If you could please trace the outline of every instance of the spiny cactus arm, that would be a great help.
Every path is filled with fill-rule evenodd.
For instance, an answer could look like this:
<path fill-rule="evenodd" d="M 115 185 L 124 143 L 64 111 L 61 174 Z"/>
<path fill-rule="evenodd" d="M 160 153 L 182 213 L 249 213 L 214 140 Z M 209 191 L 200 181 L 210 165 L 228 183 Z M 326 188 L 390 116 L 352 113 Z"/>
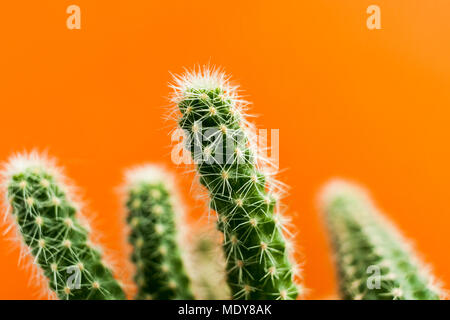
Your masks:
<path fill-rule="evenodd" d="M 10 210 L 16 224 L 19 235 L 34 257 L 35 264 L 42 269 L 43 273 L 48 280 L 49 287 L 61 299 L 124 299 L 125 297 L 120 285 L 114 278 L 111 270 L 102 260 L 102 253 L 90 242 L 88 228 L 80 223 L 78 213 L 79 209 L 76 203 L 72 201 L 70 192 L 62 175 L 52 162 L 35 153 L 12 157 L 5 167 L 3 174 Z"/>
<path fill-rule="evenodd" d="M 405 239 L 399 232 L 373 205 L 369 197 L 360 187 L 344 181 L 333 181 L 325 187 L 322 193 L 322 201 L 321 205 L 329 230 L 338 270 L 339 286 L 343 299 L 363 299 L 372 300 L 395 299 L 420 300 L 439 299 L 440 291 L 429 271 L 415 255 Z"/>
<path fill-rule="evenodd" d="M 178 210 L 177 201 L 173 184 L 173 179 L 161 166 L 147 165 L 130 169 L 126 174 L 126 199 L 127 221 L 130 227 L 129 241 L 133 248 L 131 259 L 136 266 L 135 281 L 138 288 L 137 299 L 154 299 L 158 300 L 171 299 L 194 299 L 191 291 L 190 282 L 185 269 L 178 241 L 178 228 L 183 227 L 175 220 L 180 220 L 182 212 Z"/>
<path fill-rule="evenodd" d="M 224 234 L 224 248 L 227 261 L 227 279 L 234 299 L 295 299 L 298 294 L 298 288 L 294 281 L 295 270 L 292 266 L 286 246 L 286 240 L 282 232 L 281 217 L 277 209 L 276 189 L 271 177 L 264 173 L 254 139 L 251 134 L 250 125 L 246 120 L 244 114 L 245 102 L 239 99 L 236 87 L 231 86 L 226 75 L 218 70 L 206 68 L 197 71 L 188 72 L 175 78 L 173 86 L 174 92 L 173 99 L 182 115 L 178 122 L 180 128 L 184 130 L 188 139 L 187 147 L 196 163 L 201 184 L 207 188 L 210 200 L 210 207 L 218 213 L 219 228 Z"/>

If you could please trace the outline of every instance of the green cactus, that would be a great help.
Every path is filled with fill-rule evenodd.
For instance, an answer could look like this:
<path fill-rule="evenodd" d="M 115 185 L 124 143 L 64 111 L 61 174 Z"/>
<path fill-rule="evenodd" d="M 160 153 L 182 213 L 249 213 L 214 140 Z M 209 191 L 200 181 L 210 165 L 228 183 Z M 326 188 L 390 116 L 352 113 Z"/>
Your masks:
<path fill-rule="evenodd" d="M 30 154 L 12 157 L 5 167 L 3 175 L 7 189 L 7 196 L 12 216 L 17 225 L 18 235 L 34 257 L 35 264 L 40 267 L 44 275 L 48 280 L 49 288 L 61 299 L 124 299 L 125 295 L 119 284 L 114 278 L 111 269 L 103 262 L 101 252 L 90 242 L 88 227 L 80 222 L 78 205 L 71 198 L 71 194 L 63 176 L 52 162 L 34 152 Z"/>
<path fill-rule="evenodd" d="M 440 291 L 429 271 L 415 255 L 409 244 L 399 232 L 374 206 L 368 195 L 360 187 L 344 181 L 333 181 L 324 188 L 321 198 L 321 207 L 330 233 L 337 266 L 340 292 L 343 299 L 356 299 L 375 300 L 394 299 L 417 300 L 439 299 Z"/>
<path fill-rule="evenodd" d="M 177 204 L 178 200 L 175 194 L 172 177 L 162 168 L 157 166 L 148 165 L 129 170 L 126 174 L 126 184 L 125 188 L 126 196 L 127 222 L 130 226 L 129 241 L 134 249 L 131 258 L 136 267 L 135 280 L 138 287 L 137 299 L 153 299 L 157 300 L 174 299 L 193 299 L 190 286 L 190 281 L 186 273 L 177 238 L 177 231 L 183 226 L 181 222 L 181 211 Z"/>
<path fill-rule="evenodd" d="M 192 276 L 193 290 L 197 298 L 203 300 L 226 300 L 230 299 L 230 295 L 229 288 L 226 282 L 225 263 L 225 258 L 221 247 L 222 241 L 217 235 L 218 231 L 205 227 L 197 228 L 193 234 L 192 245 L 191 251 L 189 256 L 193 271 Z"/>
<path fill-rule="evenodd" d="M 174 93 L 172 100 L 183 116 L 177 122 L 187 137 L 186 146 L 196 163 L 201 184 L 207 188 L 210 200 L 210 207 L 218 213 L 219 220 L 218 227 L 224 234 L 223 246 L 227 262 L 227 279 L 234 299 L 295 299 L 298 294 L 298 288 L 294 281 L 294 271 L 286 246 L 281 216 L 277 209 L 276 183 L 264 170 L 264 159 L 260 158 L 250 125 L 244 117 L 245 102 L 238 98 L 237 88 L 230 85 L 227 76 L 220 71 L 205 68 L 198 71 L 187 72 L 180 76 L 175 76 L 173 85 Z"/>

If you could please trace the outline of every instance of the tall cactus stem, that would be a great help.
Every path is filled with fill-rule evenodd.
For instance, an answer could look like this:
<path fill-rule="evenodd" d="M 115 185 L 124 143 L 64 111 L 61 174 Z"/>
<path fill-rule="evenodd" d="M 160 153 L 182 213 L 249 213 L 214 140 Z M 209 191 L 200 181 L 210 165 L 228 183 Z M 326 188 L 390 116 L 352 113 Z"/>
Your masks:
<path fill-rule="evenodd" d="M 228 76 L 219 70 L 205 67 L 199 70 L 187 71 L 182 75 L 175 76 L 172 86 L 174 92 L 172 100 L 181 114 L 177 124 L 184 132 L 187 139 L 186 146 L 195 162 L 201 184 L 206 188 L 210 201 L 210 206 L 218 215 L 218 227 L 224 234 L 223 246 L 227 262 L 227 279 L 234 299 L 295 299 L 298 294 L 298 288 L 294 281 L 295 269 L 287 247 L 287 240 L 282 232 L 284 228 L 278 202 L 280 186 L 266 170 L 267 159 L 260 156 L 251 124 L 246 119 L 244 114 L 247 104 L 238 96 L 237 87 L 230 84 Z"/>
<path fill-rule="evenodd" d="M 13 156 L 5 165 L 2 176 L 7 200 L 7 214 L 17 230 L 17 236 L 27 252 L 31 253 L 35 265 L 46 280 L 47 286 L 59 299 L 93 299 L 97 300 L 116 299 L 124 299 L 125 295 L 118 281 L 114 279 L 111 269 L 104 261 L 99 247 L 93 245 L 90 239 L 90 229 L 86 224 L 82 223 L 79 203 L 73 200 L 73 192 L 67 183 L 59 168 L 55 167 L 54 162 L 35 152 L 28 154 Z"/>
<path fill-rule="evenodd" d="M 400 233 L 397 229 L 375 206 L 368 195 L 361 187 L 343 180 L 335 180 L 326 185 L 321 194 L 321 209 L 328 228 L 338 270 L 339 290 L 343 299 L 383 300 L 388 299 L 422 300 L 439 299 L 442 292 L 428 269 L 417 257 L 408 241 Z"/>
<path fill-rule="evenodd" d="M 126 173 L 126 183 L 125 187 L 126 199 L 127 222 L 130 228 L 129 241 L 132 246 L 132 253 L 131 258 L 136 270 L 134 278 L 138 289 L 136 299 L 153 299 L 157 300 L 174 299 L 193 299 L 190 282 L 183 260 L 179 232 L 183 227 L 181 207 L 175 189 L 173 179 L 162 167 L 153 165 L 146 165 L 130 169 Z"/>

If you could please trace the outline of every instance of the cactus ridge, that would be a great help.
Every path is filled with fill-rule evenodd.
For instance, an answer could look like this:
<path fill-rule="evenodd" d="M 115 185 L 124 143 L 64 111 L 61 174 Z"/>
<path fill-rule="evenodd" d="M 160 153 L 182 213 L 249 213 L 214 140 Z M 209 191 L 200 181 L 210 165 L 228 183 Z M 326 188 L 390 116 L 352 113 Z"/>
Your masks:
<path fill-rule="evenodd" d="M 172 178 L 159 167 L 149 165 L 132 169 L 127 172 L 127 198 L 126 202 L 127 214 L 127 222 L 130 227 L 129 241 L 133 248 L 131 259 L 136 266 L 135 281 L 138 287 L 136 299 L 154 299 L 158 300 L 173 299 L 193 299 L 189 279 L 186 273 L 177 238 L 177 230 L 180 226 L 175 221 L 180 218 L 181 210 L 176 210 L 174 188 L 172 184 Z"/>
<path fill-rule="evenodd" d="M 61 299 L 124 299 L 125 297 L 120 285 L 114 278 L 111 270 L 102 260 L 102 253 L 90 242 L 88 228 L 80 222 L 78 212 L 77 204 L 72 201 L 67 187 L 62 181 L 62 176 L 52 164 L 36 153 L 26 155 L 16 156 L 7 164 L 4 175 L 7 192 L 7 197 L 12 216 L 23 241 L 34 258 L 34 263 L 42 269 L 44 275 L 48 280 L 49 288 Z"/>
<path fill-rule="evenodd" d="M 329 184 L 323 192 L 322 207 L 331 236 L 331 240 L 334 250 L 338 273 L 340 293 L 344 299 L 361 299 L 374 300 L 395 299 L 420 300 L 439 299 L 440 291 L 429 271 L 417 257 L 408 243 L 392 223 L 375 208 L 367 194 L 360 188 L 344 181 L 336 181 Z"/>
<path fill-rule="evenodd" d="M 206 187 L 210 200 L 210 206 L 218 215 L 218 229 L 224 233 L 224 247 L 226 259 L 227 279 L 234 299 L 295 299 L 298 294 L 298 288 L 294 281 L 294 274 L 296 270 L 292 265 L 287 247 L 287 240 L 283 234 L 283 220 L 278 208 L 277 186 L 265 172 L 248 123 L 244 115 L 245 102 L 240 99 L 237 93 L 237 88 L 230 85 L 228 76 L 219 70 L 206 68 L 198 71 L 187 72 L 181 76 L 176 77 L 172 86 L 175 90 L 173 99 L 182 115 L 178 122 L 180 128 L 184 130 L 187 138 L 186 146 L 197 165 L 197 171 L 202 185 Z"/>

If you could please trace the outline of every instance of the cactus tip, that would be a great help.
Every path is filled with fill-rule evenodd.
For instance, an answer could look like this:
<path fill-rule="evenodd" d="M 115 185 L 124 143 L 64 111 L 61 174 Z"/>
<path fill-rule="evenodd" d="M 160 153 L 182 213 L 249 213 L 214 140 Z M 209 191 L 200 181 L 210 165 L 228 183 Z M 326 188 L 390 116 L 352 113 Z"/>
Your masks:
<path fill-rule="evenodd" d="M 178 75 L 173 75 L 173 80 L 170 86 L 174 91 L 172 98 L 175 103 L 179 102 L 180 98 L 185 98 L 186 93 L 192 90 L 213 90 L 219 88 L 230 96 L 237 96 L 237 92 L 238 86 L 236 85 L 230 84 L 230 80 L 231 76 L 224 72 L 222 68 L 220 68 L 208 65 L 198 66 L 191 69 L 185 69 L 185 73 Z"/>
<path fill-rule="evenodd" d="M 151 164 L 142 165 L 136 166 L 130 169 L 126 170 L 125 175 L 126 186 L 131 187 L 137 184 L 142 183 L 155 183 L 163 181 L 166 183 L 170 183 L 171 187 L 173 184 L 173 177 L 168 174 L 164 167 L 160 165 Z"/>

